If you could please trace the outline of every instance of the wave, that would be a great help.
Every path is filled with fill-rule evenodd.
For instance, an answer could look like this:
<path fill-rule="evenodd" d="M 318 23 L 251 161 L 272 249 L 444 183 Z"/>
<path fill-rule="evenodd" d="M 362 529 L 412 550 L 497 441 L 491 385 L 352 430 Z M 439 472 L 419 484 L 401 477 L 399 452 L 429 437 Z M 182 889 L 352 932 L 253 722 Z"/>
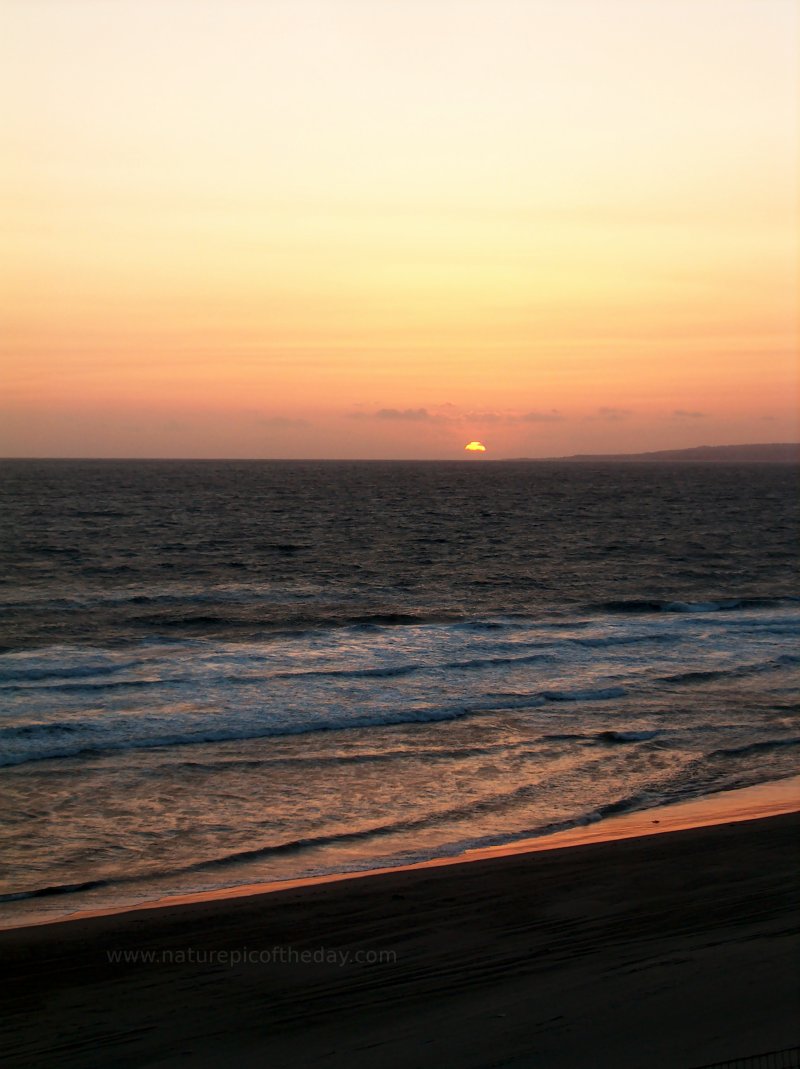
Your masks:
<path fill-rule="evenodd" d="M 728 679 L 732 680 L 774 671 L 800 663 L 800 657 L 789 654 L 785 654 L 762 662 L 734 666 L 727 668 L 700 670 L 693 670 L 666 675 L 658 678 L 655 682 L 677 685 L 692 685 Z"/>
<path fill-rule="evenodd" d="M 623 697 L 628 693 L 623 687 L 604 688 L 569 691 L 544 691 L 540 694 L 545 700 L 553 702 L 594 701 L 610 700 Z"/>
<path fill-rule="evenodd" d="M 230 675 L 217 677 L 217 681 L 229 686 L 249 686 L 274 680 L 287 680 L 342 679 L 347 680 L 400 678 L 412 675 L 448 671 L 466 671 L 487 668 L 510 667 L 551 660 L 545 652 L 511 657 L 479 657 L 458 661 L 435 661 L 361 668 L 326 668 L 266 673 L 262 675 Z M 66 681 L 47 683 L 41 686 L 28 685 L 58 676 L 32 674 L 27 677 L 20 675 L 19 679 L 27 679 L 27 683 L 8 684 L 0 677 L 0 689 L 5 692 L 49 691 L 67 693 L 79 692 L 92 693 L 152 687 L 173 689 L 194 681 L 190 675 L 168 678 L 130 679 L 96 682 L 88 678 L 85 682 Z M 88 670 L 74 675 L 92 676 L 99 673 Z M 127 667 L 141 667 L 142 663 L 131 662 Z"/>
<path fill-rule="evenodd" d="M 33 723 L 13 726 L 0 729 L 0 738 L 32 737 L 42 733 L 47 736 L 67 734 L 81 730 L 81 724 L 49 722 L 47 723 Z"/>
<path fill-rule="evenodd" d="M 438 631 L 429 647 L 429 659 L 358 667 L 313 667 L 273 671 L 249 671 L 241 675 L 234 670 L 244 664 L 260 669 L 270 663 L 262 651 L 232 654 L 224 645 L 221 652 L 230 661 L 232 657 L 234 671 L 202 678 L 202 683 L 249 686 L 274 680 L 286 680 L 399 678 L 416 674 L 454 672 L 513 667 L 547 661 L 573 644 L 596 646 L 634 644 L 648 641 L 648 636 L 610 636 L 591 639 L 569 637 L 554 640 L 550 637 L 528 641 L 522 639 L 487 644 L 485 655 L 446 660 L 447 648 L 436 648 L 440 637 L 451 642 L 453 637 Z M 170 688 L 191 683 L 197 678 L 183 671 L 175 675 L 174 657 L 162 647 L 141 646 L 142 654 L 140 660 L 121 660 L 110 664 L 105 660 L 73 665 L 41 665 L 41 657 L 26 667 L 19 653 L 13 665 L 5 667 L 0 660 L 0 689 L 8 691 L 30 691 L 97 692 L 148 686 Z M 45 655 L 54 659 L 86 655 L 79 647 L 49 647 Z M 136 669 L 147 671 L 147 678 L 94 679 Z M 203 647 L 192 644 L 187 649 L 198 657 L 201 669 L 207 661 L 208 653 Z M 364 643 L 361 654 L 372 656 L 372 646 Z M 342 655 L 339 647 L 331 646 L 330 656 Z M 158 669 L 166 667 L 166 673 L 158 674 Z"/>
<path fill-rule="evenodd" d="M 295 767 L 318 768 L 325 766 L 339 767 L 349 765 L 384 763 L 407 760 L 416 761 L 451 761 L 465 758 L 494 756 L 503 752 L 513 752 L 524 756 L 536 754 L 535 742 L 557 737 L 543 736 L 538 740 L 514 743 L 502 742 L 477 746 L 461 746 L 449 748 L 424 748 L 392 749 L 354 753 L 315 754 L 307 757 L 289 756 L 258 758 L 246 758 L 234 757 L 209 760 L 187 760 L 181 762 L 181 767 L 212 772 L 219 772 L 232 769 L 251 769 L 271 767 Z"/>
<path fill-rule="evenodd" d="M 363 612 L 324 610 L 312 613 L 292 612 L 290 606 L 277 597 L 195 595 L 189 596 L 167 595 L 162 596 L 134 595 L 128 598 L 100 598 L 18 601 L 1 604 L 6 613 L 21 613 L 28 617 L 32 613 L 86 613 L 99 609 L 151 607 L 157 611 L 118 613 L 114 621 L 114 629 L 159 632 L 241 632 L 269 635 L 275 632 L 307 632 L 349 628 L 368 631 L 375 628 L 451 624 L 465 621 L 463 615 L 458 613 L 397 611 L 392 609 Z M 263 604 L 277 602 L 277 606 L 271 611 Z M 195 611 L 194 606 L 208 606 L 207 611 Z M 168 611 L 171 606 L 180 607 L 183 611 Z M 493 629 L 495 625 L 488 624 L 485 629 Z M 232 605 L 232 612 L 225 608 Z"/>
<path fill-rule="evenodd" d="M 113 727 L 118 734 L 113 739 L 100 721 L 69 721 L 63 724 L 37 722 L 0 728 L 0 740 L 6 740 L 6 752 L 0 754 L 0 767 L 36 761 L 69 758 L 112 751 L 252 740 L 263 738 L 421 723 L 449 721 L 490 712 L 530 710 L 551 702 L 589 702 L 611 700 L 624 696 L 626 692 L 622 687 L 574 690 L 557 690 L 487 694 L 477 699 L 447 706 L 402 706 L 376 714 L 370 712 L 330 716 L 327 720 L 274 720 L 270 723 L 247 722 L 218 729 L 211 727 L 207 718 L 195 728 L 190 722 L 181 730 L 150 735 L 134 735 L 142 727 L 137 716 L 114 720 Z M 18 753 L 9 752 L 8 742 L 29 739 L 32 745 Z M 52 742 L 54 735 L 68 735 L 75 739 L 72 746 Z M 144 719 L 145 728 L 154 726 L 152 719 Z"/>
<path fill-rule="evenodd" d="M 640 730 L 636 731 L 608 730 L 598 734 L 596 737 L 600 741 L 608 743 L 629 743 L 643 741 L 649 741 L 663 734 L 661 730 Z"/>
<path fill-rule="evenodd" d="M 181 868 L 180 872 L 196 872 L 212 867 L 226 866 L 276 855 L 297 852 L 321 846 L 339 845 L 414 831 L 435 826 L 452 821 L 467 820 L 478 814 L 513 807 L 517 802 L 534 794 L 537 788 L 531 785 L 484 797 L 469 805 L 453 807 L 432 812 L 420 817 L 373 825 L 363 828 L 295 839 L 234 852 L 211 859 L 206 859 Z"/>
<path fill-rule="evenodd" d="M 156 686 L 160 688 L 165 687 L 172 687 L 181 685 L 185 680 L 159 679 L 128 679 L 100 682 L 71 682 L 51 683 L 35 687 L 20 685 L 0 686 L 4 693 L 24 693 L 30 691 L 40 692 L 44 691 L 64 693 L 88 693 L 105 692 L 119 690 L 129 690 Z"/>
<path fill-rule="evenodd" d="M 76 893 L 107 886 L 112 882 L 124 882 L 124 880 L 113 881 L 101 879 L 71 884 L 47 885 L 26 891 L 14 892 L 0 894 L 0 903 L 9 902 L 54 895 Z"/>
<path fill-rule="evenodd" d="M 262 615 L 246 614 L 238 616 L 218 614 L 200 614 L 182 613 L 178 615 L 156 614 L 139 615 L 130 618 L 125 622 L 136 627 L 170 630 L 246 631 L 250 633 L 268 632 L 277 630 L 303 632 L 322 630 L 351 628 L 361 630 L 389 627 L 409 627 L 430 624 L 450 623 L 459 618 L 439 613 L 425 614 L 394 612 L 353 613 L 286 614 L 270 619 Z"/>
<path fill-rule="evenodd" d="M 768 608 L 796 605 L 800 598 L 789 595 L 777 597 L 743 597 L 692 602 L 680 600 L 632 599 L 607 601 L 588 606 L 590 610 L 619 614 L 676 613 L 699 613 Z"/>
<path fill-rule="evenodd" d="M 637 730 L 629 730 L 609 729 L 599 732 L 584 732 L 549 734 L 541 736 L 542 741 L 573 742 L 588 744 L 602 744 L 633 743 L 643 741 L 649 741 L 664 734 L 663 729 Z"/>
<path fill-rule="evenodd" d="M 478 705 L 398 711 L 394 714 L 374 715 L 365 714 L 331 719 L 323 723 L 245 724 L 215 730 L 204 723 L 202 727 L 150 736 L 109 738 L 94 721 L 62 725 L 37 723 L 0 729 L 0 740 L 30 739 L 35 746 L 16 752 L 0 753 L 0 767 L 14 766 L 37 761 L 89 756 L 112 752 L 224 742 L 236 742 L 325 731 L 334 731 L 453 720 L 489 710 L 497 706 Z M 72 746 L 51 744 L 52 736 L 60 732 L 76 738 Z"/>
<path fill-rule="evenodd" d="M 121 671 L 142 667 L 142 660 L 128 660 L 109 664 L 107 661 L 68 666 L 41 666 L 33 665 L 19 666 L 19 662 L 8 664 L 0 663 L 0 683 L 24 681 L 35 681 L 53 679 L 76 679 L 115 674 Z M 58 654 L 61 647 L 49 647 L 48 655 Z M 63 650 L 68 654 L 73 650 Z M 11 656 L 19 657 L 18 652 Z"/>
<path fill-rule="evenodd" d="M 735 747 L 722 748 L 711 751 L 707 756 L 709 760 L 720 757 L 725 758 L 742 756 L 785 747 L 800 746 L 800 737 L 793 737 L 789 738 L 778 738 L 768 739 Z"/>
<path fill-rule="evenodd" d="M 398 677 L 425 672 L 437 672 L 443 670 L 468 670 L 489 667 L 505 667 L 517 664 L 526 664 L 551 659 L 544 652 L 513 657 L 478 657 L 465 660 L 421 663 L 358 669 L 321 669 L 292 672 L 276 673 L 267 678 L 291 679 L 296 678 L 323 677 L 355 679 L 362 678 L 387 678 Z"/>
<path fill-rule="evenodd" d="M 571 643 L 590 648 L 600 648 L 612 646 L 621 646 L 645 644 L 666 644 L 671 645 L 678 644 L 685 640 L 680 636 L 673 634 L 652 632 L 643 634 L 629 635 L 613 635 L 586 637 L 581 637 L 567 639 Z"/>

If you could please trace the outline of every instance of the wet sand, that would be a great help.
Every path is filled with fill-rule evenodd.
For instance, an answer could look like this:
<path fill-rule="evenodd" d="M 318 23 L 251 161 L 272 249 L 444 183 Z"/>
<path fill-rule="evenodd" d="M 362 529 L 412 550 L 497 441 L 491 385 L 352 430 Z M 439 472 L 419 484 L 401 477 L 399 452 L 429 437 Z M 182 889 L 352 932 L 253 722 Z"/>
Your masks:
<path fill-rule="evenodd" d="M 800 813 L 747 819 L 740 803 L 737 822 L 544 850 L 519 852 L 236 897 L 221 897 L 0 932 L 5 985 L 0 1046 L 4 1066 L 196 1066 L 341 1067 L 514 1067 L 690 1067 L 800 1044 L 800 939 L 798 935 Z M 145 950 L 151 960 L 123 960 Z"/>

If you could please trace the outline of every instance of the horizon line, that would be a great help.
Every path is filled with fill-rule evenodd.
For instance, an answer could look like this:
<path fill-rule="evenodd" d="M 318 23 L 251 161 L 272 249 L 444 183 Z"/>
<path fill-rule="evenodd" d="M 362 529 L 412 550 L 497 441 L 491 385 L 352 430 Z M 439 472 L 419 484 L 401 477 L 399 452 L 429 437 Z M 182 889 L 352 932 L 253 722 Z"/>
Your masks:
<path fill-rule="evenodd" d="M 800 440 L 791 442 L 739 443 L 712 445 L 703 444 L 694 446 L 632 452 L 628 453 L 579 453 L 543 456 L 514 456 L 492 457 L 485 454 L 447 457 L 299 457 L 175 456 L 50 456 L 40 455 L 0 456 L 0 463 L 18 461 L 79 462 L 107 462 L 198 463 L 221 462 L 261 463 L 504 463 L 554 462 L 578 459 L 601 459 L 648 458 L 671 454 L 697 452 L 701 450 L 720 451 L 735 449 L 762 449 L 767 448 L 800 449 Z M 799 455 L 795 462 L 800 462 Z"/>

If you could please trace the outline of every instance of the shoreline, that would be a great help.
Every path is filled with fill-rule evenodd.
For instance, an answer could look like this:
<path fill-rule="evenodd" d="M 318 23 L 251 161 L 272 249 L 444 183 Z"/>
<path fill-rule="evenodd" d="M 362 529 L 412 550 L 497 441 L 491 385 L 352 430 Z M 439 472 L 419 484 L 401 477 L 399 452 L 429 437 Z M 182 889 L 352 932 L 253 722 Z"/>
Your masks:
<path fill-rule="evenodd" d="M 796 1006 L 800 997 L 798 892 L 800 813 L 794 812 L 545 850 L 529 851 L 297 887 L 275 894 L 209 898 L 169 908 L 128 911 L 0 932 L 7 983 L 0 1039 L 8 1069 L 57 1064 L 64 1069 L 98 1069 L 102 1066 L 219 1069 L 232 1063 L 294 1069 L 299 1065 L 329 1069 L 530 1069 L 575 1069 L 586 1064 L 626 1069 L 685 1069 L 800 1045 Z"/>
<path fill-rule="evenodd" d="M 707 795 L 655 807 L 612 815 L 587 824 L 543 835 L 490 846 L 468 848 L 460 853 L 405 864 L 325 874 L 286 880 L 248 883 L 209 890 L 165 896 L 129 904 L 80 910 L 55 916 L 9 923 L 0 920 L 0 933 L 79 922 L 97 917 L 110 917 L 145 911 L 177 909 L 189 905 L 263 896 L 339 883 L 364 880 L 395 873 L 409 873 L 467 865 L 480 861 L 583 847 L 591 844 L 608 843 L 778 816 L 800 811 L 800 779 L 798 775 L 751 786 Z"/>

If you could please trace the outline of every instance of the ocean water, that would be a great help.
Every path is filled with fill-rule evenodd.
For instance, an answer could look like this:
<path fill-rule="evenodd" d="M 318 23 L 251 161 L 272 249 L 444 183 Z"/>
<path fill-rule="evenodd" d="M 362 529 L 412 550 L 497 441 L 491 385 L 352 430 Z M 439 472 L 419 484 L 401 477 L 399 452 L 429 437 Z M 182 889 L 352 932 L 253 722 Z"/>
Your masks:
<path fill-rule="evenodd" d="M 613 814 L 796 774 L 800 749 L 797 548 L 798 468 L 787 466 L 473 463 L 151 462 L 5 461 L 0 466 L 0 918 L 5 924 L 237 884 L 398 864 L 552 832 Z"/>

